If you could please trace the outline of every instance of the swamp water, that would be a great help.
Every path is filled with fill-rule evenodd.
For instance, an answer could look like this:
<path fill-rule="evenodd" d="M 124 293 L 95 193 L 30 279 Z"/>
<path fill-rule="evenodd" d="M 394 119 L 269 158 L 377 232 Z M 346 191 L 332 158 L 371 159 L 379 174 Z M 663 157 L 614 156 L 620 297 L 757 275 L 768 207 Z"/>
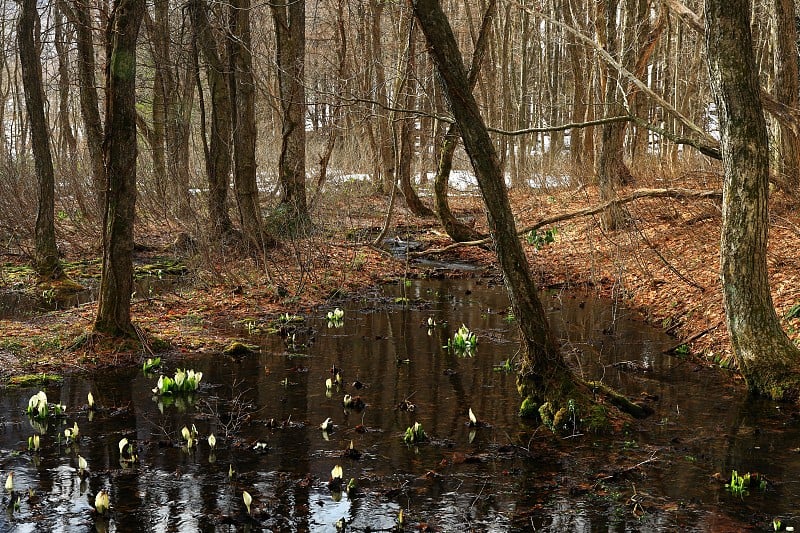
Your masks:
<path fill-rule="evenodd" d="M 213 355 L 194 356 L 178 366 L 204 372 L 200 390 L 191 397 L 158 400 L 151 391 L 159 377 L 134 369 L 66 379 L 63 384 L 45 389 L 50 400 L 67 405 L 67 417 L 38 428 L 23 412 L 36 389 L 0 390 L 0 475 L 13 471 L 17 510 L 4 492 L 0 531 L 337 531 L 337 521 L 351 531 L 391 531 L 402 509 L 405 530 L 462 531 L 735 531 L 751 526 L 770 531 L 777 516 L 784 526 L 800 527 L 800 423 L 776 404 L 750 400 L 717 372 L 660 353 L 675 340 L 626 316 L 624 311 L 589 296 L 555 291 L 542 294 L 570 362 L 587 378 L 600 379 L 636 398 L 645 393 L 655 414 L 623 433 L 609 436 L 581 435 L 557 438 L 520 420 L 514 376 L 496 368 L 515 354 L 515 328 L 503 287 L 486 279 L 425 281 L 383 286 L 373 296 L 346 304 L 342 328 L 328 327 L 323 312 L 280 334 L 248 336 L 248 342 L 260 344 L 261 353 L 236 358 Z M 474 357 L 460 357 L 442 348 L 462 323 L 477 334 L 479 343 Z M 733 471 L 757 473 L 768 483 L 734 495 L 713 475 L 728 479 Z M 333 466 L 342 465 L 344 484 L 353 477 L 358 485 L 354 495 L 332 493 L 328 483 Z M 413 447 L 403 443 L 403 433 L 418 421 L 431 440 Z M 111 509 L 108 518 L 93 515 L 94 497 L 101 489 L 110 493 Z M 137 462 L 121 465 L 118 443 L 124 437 L 134 444 Z M 367 405 L 362 411 L 342 408 L 344 394 L 359 395 Z M 199 433 L 195 448 L 187 450 L 180 429 L 195 425 Z M 81 431 L 76 444 L 57 437 L 76 421 Z M 332 367 L 340 369 L 343 385 L 325 394 Z M 79 454 L 87 460 L 91 473 L 83 482 L 77 472 Z M 490 427 L 468 428 L 469 408 Z M 29 436 L 41 433 L 41 451 L 27 452 Z M 247 515 L 242 499 L 243 490 L 253 495 L 252 516 Z M 100 408 L 92 414 L 85 407 L 89 391 Z M 330 417 L 335 429 L 326 435 L 319 425 Z M 212 432 L 218 440 L 212 453 L 206 438 Z M 360 457 L 343 454 L 352 442 Z M 428 335 L 430 316 L 439 324 Z"/>

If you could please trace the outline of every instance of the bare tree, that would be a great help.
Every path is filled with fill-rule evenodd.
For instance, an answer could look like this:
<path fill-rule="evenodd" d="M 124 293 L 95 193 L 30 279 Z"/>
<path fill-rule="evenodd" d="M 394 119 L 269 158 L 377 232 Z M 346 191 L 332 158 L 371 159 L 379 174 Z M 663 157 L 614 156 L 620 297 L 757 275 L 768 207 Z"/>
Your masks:
<path fill-rule="evenodd" d="M 279 162 L 279 179 L 282 191 L 281 203 L 288 208 L 285 214 L 290 227 L 297 224 L 304 225 L 309 219 L 306 196 L 306 167 L 305 160 L 306 130 L 305 61 L 305 0 L 277 0 L 270 4 L 275 28 L 277 73 L 282 113 L 282 123 L 281 146 Z"/>
<path fill-rule="evenodd" d="M 106 125 L 103 144 L 107 186 L 103 233 L 103 262 L 97 314 L 94 326 L 95 332 L 122 337 L 136 335 L 131 320 L 131 297 L 133 289 L 134 218 L 137 192 L 136 187 L 137 130 L 136 125 L 136 75 L 137 39 L 145 8 L 145 0 L 115 0 L 107 29 L 106 80 Z"/>
<path fill-rule="evenodd" d="M 35 228 L 35 249 L 34 266 L 40 277 L 53 279 L 61 277 L 63 272 L 58 256 L 54 220 L 55 201 L 54 194 L 54 172 L 50 144 L 50 134 L 44 111 L 45 100 L 42 82 L 42 70 L 36 34 L 39 30 L 40 23 L 36 0 L 21 0 L 17 29 L 17 36 L 26 108 L 29 119 L 34 163 L 38 184 L 38 207 Z"/>
<path fill-rule="evenodd" d="M 252 60 L 252 46 L 250 28 L 250 0 L 233 0 L 230 5 L 229 18 L 230 31 L 227 42 L 229 66 L 229 88 L 231 97 L 232 109 L 234 172 L 234 185 L 242 230 L 247 243 L 257 249 L 261 249 L 271 242 L 271 237 L 267 236 L 263 227 L 259 201 L 255 154 L 257 130 L 255 119 L 255 91 Z"/>
<path fill-rule="evenodd" d="M 189 0 L 188 5 L 196 47 L 204 58 L 206 67 L 205 71 L 211 100 L 211 122 L 210 141 L 206 140 L 205 121 L 201 124 L 207 177 L 209 185 L 208 208 L 210 223 L 211 240 L 222 241 L 233 233 L 233 226 L 227 207 L 227 202 L 232 164 L 232 107 L 227 74 L 228 70 L 223 58 L 220 45 L 215 36 L 208 16 L 209 8 L 205 0 Z M 201 105 L 203 91 L 202 87 L 198 87 L 198 92 L 201 96 Z M 200 76 L 198 71 L 196 79 L 199 86 Z M 201 107 L 202 114 L 206 108 Z"/>
<path fill-rule="evenodd" d="M 750 0 L 705 0 L 707 51 L 711 80 L 718 111 L 724 171 L 721 255 L 721 271 L 727 324 L 734 355 L 751 391 L 779 400 L 797 400 L 800 396 L 800 353 L 782 329 L 771 298 L 767 267 L 769 164 L 769 151 L 766 124 L 759 96 L 758 68 L 755 61 L 750 26 Z"/>

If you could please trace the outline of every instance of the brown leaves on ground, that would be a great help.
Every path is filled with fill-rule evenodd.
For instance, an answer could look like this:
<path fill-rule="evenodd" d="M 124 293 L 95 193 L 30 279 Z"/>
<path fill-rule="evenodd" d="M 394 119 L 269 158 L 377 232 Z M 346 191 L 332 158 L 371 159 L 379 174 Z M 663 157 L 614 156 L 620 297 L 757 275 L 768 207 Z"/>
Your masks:
<path fill-rule="evenodd" d="M 153 334 L 170 344 L 176 352 L 221 351 L 236 335 L 245 336 L 244 322 L 262 326 L 282 313 L 303 314 L 317 306 L 332 305 L 334 295 L 359 291 L 387 279 L 431 274 L 431 267 L 396 259 L 367 245 L 383 225 L 385 198 L 368 194 L 355 200 L 351 197 L 330 198 L 317 209 L 318 228 L 302 238 L 287 238 L 260 259 L 242 256 L 237 250 L 204 248 L 186 261 L 190 275 L 156 295 L 135 295 L 133 307 L 134 321 L 145 339 Z M 537 247 L 522 240 L 535 274 L 543 286 L 583 288 L 617 300 L 638 311 L 651 323 L 664 328 L 681 339 L 697 338 L 691 342 L 692 352 L 706 356 L 713 363 L 726 363 L 730 357 L 719 282 L 720 205 L 716 200 L 644 198 L 625 205 L 626 224 L 615 232 L 602 231 L 597 214 L 556 224 L 555 242 Z M 82 369 L 148 357 L 146 348 L 123 357 L 123 347 L 99 343 L 90 349 L 73 347 L 75 339 L 90 332 L 96 310 L 96 303 L 28 318 L 1 320 L 0 360 L 5 373 Z M 778 192 L 773 195 L 768 259 L 775 306 L 780 317 L 786 316 L 800 300 L 800 218 L 791 199 Z M 598 190 L 591 186 L 537 191 L 513 189 L 510 196 L 520 229 L 543 219 L 599 205 Z M 422 242 L 425 250 L 452 244 L 434 219 L 418 219 L 398 206 L 389 235 Z M 461 195 L 451 197 L 451 207 L 456 215 L 485 233 L 486 222 L 479 196 Z M 160 254 L 174 237 L 155 227 L 139 227 L 136 240 L 146 245 L 136 258 L 142 263 Z M 695 173 L 656 184 L 660 187 L 680 187 L 697 190 L 722 188 L 718 173 Z M 429 258 L 495 265 L 493 250 L 469 245 Z M 66 261 L 93 260 L 90 242 L 69 251 Z M 790 318 L 784 324 L 791 337 L 798 339 L 799 319 Z M 633 187 L 618 192 L 621 197 L 633 191 Z"/>

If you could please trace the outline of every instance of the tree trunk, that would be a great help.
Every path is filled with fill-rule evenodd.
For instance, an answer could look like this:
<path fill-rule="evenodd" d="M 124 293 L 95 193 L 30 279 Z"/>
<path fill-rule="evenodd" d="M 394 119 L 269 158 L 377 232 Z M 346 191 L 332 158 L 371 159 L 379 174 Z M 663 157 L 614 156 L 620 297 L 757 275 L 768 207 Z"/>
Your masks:
<path fill-rule="evenodd" d="M 22 0 L 18 19 L 17 34 L 25 102 L 30 125 L 32 148 L 38 184 L 38 207 L 35 228 L 35 241 L 34 264 L 35 269 L 42 278 L 54 279 L 62 276 L 63 272 L 58 256 L 54 223 L 54 171 L 49 141 L 50 135 L 44 111 L 44 97 L 41 66 L 36 36 L 40 24 L 36 0 Z"/>
<path fill-rule="evenodd" d="M 96 67 L 92 31 L 90 8 L 87 0 L 73 0 L 73 8 L 66 11 L 76 31 L 76 41 L 78 57 L 78 77 L 80 89 L 80 104 L 86 141 L 90 156 L 92 181 L 96 198 L 97 212 L 102 214 L 105 208 L 106 174 L 103 152 L 103 126 L 99 110 L 99 101 L 95 73 Z"/>
<path fill-rule="evenodd" d="M 457 123 L 451 123 L 444 136 L 437 165 L 437 171 L 434 182 L 434 193 L 435 209 L 440 222 L 450 238 L 457 242 L 467 242 L 481 239 L 484 237 L 471 227 L 461 222 L 455 217 L 450 209 L 448 201 L 448 185 L 453 159 L 457 146 L 459 135 Z M 475 87 L 483 58 L 488 50 L 489 34 L 495 10 L 496 0 L 490 0 L 486 8 L 474 49 L 468 77 L 468 83 L 472 91 Z"/>
<path fill-rule="evenodd" d="M 55 39 L 54 43 L 58 59 L 58 92 L 59 96 L 58 117 L 58 151 L 57 156 L 58 166 L 69 170 L 71 177 L 77 176 L 77 142 L 72 125 L 69 100 L 70 96 L 69 51 L 68 33 L 65 26 L 63 10 L 57 7 L 55 11 Z"/>
<path fill-rule="evenodd" d="M 106 100 L 106 126 L 103 145 L 107 180 L 106 209 L 104 219 L 103 247 L 104 253 L 97 315 L 94 327 L 96 332 L 116 336 L 136 336 L 131 320 L 131 298 L 133 291 L 133 269 L 134 223 L 136 196 L 136 165 L 137 151 L 136 118 L 136 42 L 145 7 L 145 0 L 115 0 L 107 31 Z"/>
<path fill-rule="evenodd" d="M 206 172 L 209 185 L 208 206 L 211 238 L 215 241 L 222 241 L 233 233 L 233 225 L 227 209 L 227 201 L 232 163 L 231 154 L 232 116 L 231 99 L 226 75 L 227 69 L 221 57 L 208 17 L 208 8 L 204 0 L 190 0 L 188 5 L 194 33 L 194 37 L 206 64 L 206 72 L 211 100 L 211 122 L 210 145 L 205 156 Z M 198 92 L 202 92 L 202 88 L 198 86 Z"/>
<path fill-rule="evenodd" d="M 488 224 L 514 313 L 517 318 L 522 338 L 521 391 L 528 402 L 543 403 L 550 402 L 554 412 L 560 409 L 577 389 L 577 382 L 562 356 L 550 328 L 519 239 L 516 234 L 516 229 L 498 157 L 469 86 L 467 74 L 451 28 L 437 0 L 413 0 L 412 5 L 435 61 L 449 100 L 451 109 L 460 129 L 466 150 L 472 163 L 486 208 Z"/>
<path fill-rule="evenodd" d="M 243 233 L 248 244 L 260 250 L 270 242 L 264 231 L 260 208 L 257 181 L 255 153 L 257 132 L 255 121 L 255 90 L 252 66 L 252 53 L 250 27 L 250 0 L 233 0 L 230 5 L 229 19 L 230 29 L 228 44 L 230 66 L 229 81 L 232 109 L 234 172 L 234 185 Z"/>
<path fill-rule="evenodd" d="M 783 104 L 796 108 L 800 102 L 800 84 L 798 70 L 798 52 L 794 0 L 774 0 L 776 18 L 774 30 L 775 40 L 775 71 L 774 90 L 776 99 Z M 796 196 L 800 185 L 800 137 L 785 124 L 780 124 L 778 128 L 778 137 L 780 149 L 776 151 L 779 156 L 772 159 L 776 162 L 777 184 L 792 196 Z"/>
<path fill-rule="evenodd" d="M 415 137 L 413 133 L 416 119 L 407 113 L 400 121 L 399 144 L 399 153 L 396 171 L 399 185 L 408 208 L 416 217 L 432 217 L 436 214 L 423 203 L 412 186 L 411 178 L 412 170 L 412 162 L 415 151 L 414 146 Z M 415 49 L 415 34 L 413 18 L 408 21 L 408 37 L 406 57 L 404 68 L 405 88 L 405 98 L 399 98 L 397 102 L 403 102 L 403 106 L 407 109 L 414 109 L 416 102 L 416 85 L 414 81 Z"/>
<path fill-rule="evenodd" d="M 369 34 L 369 46 L 371 57 L 366 58 L 374 71 L 374 79 L 370 80 L 373 84 L 369 87 L 370 91 L 374 90 L 375 104 L 372 109 L 377 121 L 374 144 L 374 155 L 377 165 L 378 175 L 373 177 L 377 180 L 378 190 L 385 194 L 391 194 L 395 188 L 394 157 L 392 146 L 392 125 L 391 120 L 387 118 L 389 103 L 384 65 L 382 39 L 383 34 L 382 25 L 382 18 L 385 2 L 378 0 L 369 0 L 369 12 L 372 19 L 372 24 L 368 26 Z"/>
<path fill-rule="evenodd" d="M 305 127 L 306 98 L 305 93 L 305 0 L 280 0 L 270 4 L 272 11 L 276 34 L 276 59 L 282 115 L 282 126 L 281 149 L 279 161 L 279 179 L 282 191 L 281 204 L 288 208 L 286 213 L 288 228 L 298 224 L 305 225 L 309 219 L 306 196 Z"/>
<path fill-rule="evenodd" d="M 602 134 L 596 162 L 596 170 L 601 202 L 607 202 L 616 197 L 617 186 L 633 181 L 630 172 L 624 162 L 624 143 L 626 123 L 607 123 L 601 128 Z M 617 52 L 619 45 L 617 37 L 617 9 L 619 0 L 608 0 L 597 3 L 596 29 L 598 42 L 615 60 L 620 56 Z M 627 113 L 617 99 L 619 87 L 617 78 L 610 67 L 601 62 L 601 84 L 605 113 L 605 117 L 619 116 Z M 601 214 L 601 224 L 605 230 L 616 230 L 622 223 L 622 212 L 615 207 Z"/>
<path fill-rule="evenodd" d="M 705 8 L 706 22 L 706 42 L 711 82 L 718 110 L 724 171 L 721 254 L 721 270 L 727 325 L 734 355 L 751 391 L 780 400 L 797 400 L 800 380 L 799 352 L 783 331 L 772 302 L 768 278 L 767 263 L 769 160 L 767 129 L 759 97 L 758 70 L 754 58 L 750 28 L 750 0 L 707 0 Z"/>

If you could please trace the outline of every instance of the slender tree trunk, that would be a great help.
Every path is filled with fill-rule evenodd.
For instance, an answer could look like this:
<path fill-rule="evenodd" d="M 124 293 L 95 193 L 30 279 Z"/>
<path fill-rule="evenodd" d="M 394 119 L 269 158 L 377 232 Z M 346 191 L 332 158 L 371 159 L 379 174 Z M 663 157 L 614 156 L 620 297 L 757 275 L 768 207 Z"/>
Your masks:
<path fill-rule="evenodd" d="M 279 179 L 282 191 L 281 203 L 288 208 L 287 215 L 289 226 L 304 225 L 309 219 L 306 196 L 305 112 L 306 108 L 305 81 L 305 0 L 279 0 L 269 5 L 272 11 L 276 35 L 276 59 L 282 115 L 282 126 L 281 149 L 279 161 Z"/>
<path fill-rule="evenodd" d="M 775 71 L 774 90 L 776 99 L 781 103 L 797 109 L 800 102 L 800 83 L 798 71 L 798 51 L 794 0 L 774 0 L 775 16 L 774 34 L 775 38 Z M 796 196 L 800 187 L 800 137 L 785 124 L 780 124 L 778 130 L 779 147 L 778 156 L 772 159 L 776 162 L 777 184 L 792 195 Z"/>
<path fill-rule="evenodd" d="M 233 233 L 233 225 L 227 209 L 227 201 L 232 163 L 231 153 L 232 119 L 231 99 L 227 77 L 227 69 L 221 57 L 207 13 L 208 9 L 205 0 L 190 0 L 188 5 L 194 33 L 194 37 L 206 64 L 206 73 L 211 101 L 211 130 L 209 147 L 205 154 L 206 172 L 209 185 L 208 207 L 210 223 L 210 233 L 213 241 L 222 241 Z M 198 92 L 202 93 L 202 88 L 198 86 Z"/>
<path fill-rule="evenodd" d="M 59 96 L 58 117 L 58 165 L 63 168 L 67 168 L 73 177 L 77 175 L 77 142 L 72 125 L 70 109 L 70 80 L 68 51 L 69 47 L 69 34 L 66 29 L 63 11 L 58 6 L 55 10 L 55 44 L 58 60 L 58 75 L 59 79 L 58 92 Z"/>
<path fill-rule="evenodd" d="M 423 203 L 412 186 L 411 178 L 413 157 L 415 153 L 414 143 L 415 137 L 413 133 L 415 121 L 415 117 L 406 114 L 400 121 L 399 144 L 399 155 L 396 171 L 399 185 L 408 209 L 417 217 L 432 217 L 436 214 Z M 403 76 L 405 80 L 405 98 L 401 97 L 398 101 L 403 102 L 403 106 L 407 109 L 413 109 L 416 104 L 416 84 L 413 78 L 416 51 L 415 42 L 415 34 L 413 18 L 409 18 L 407 33 L 408 36 L 407 50 Z"/>
<path fill-rule="evenodd" d="M 38 274 L 44 278 L 53 279 L 63 276 L 63 271 L 58 257 L 54 221 L 54 173 L 50 145 L 50 135 L 44 111 L 44 93 L 42 83 L 41 61 L 38 50 L 36 34 L 40 25 L 36 0 L 21 0 L 17 31 L 17 35 L 26 108 L 30 123 L 32 149 L 38 184 L 38 207 L 35 228 L 35 243 L 34 266 Z"/>
<path fill-rule="evenodd" d="M 95 72 L 96 67 L 89 0 L 73 0 L 72 8 L 67 10 L 68 15 L 76 31 L 76 41 L 78 56 L 78 77 L 80 89 L 80 104 L 86 141 L 90 156 L 92 181 L 97 201 L 98 213 L 103 213 L 105 209 L 106 175 L 103 151 L 103 126 L 99 109 L 99 102 Z"/>
<path fill-rule="evenodd" d="M 436 213 L 443 227 L 449 236 L 456 242 L 462 242 L 480 240 L 483 236 L 471 227 L 461 222 L 455 217 L 450 209 L 448 201 L 448 183 L 453 161 L 459 138 L 459 132 L 457 123 L 451 123 L 445 133 L 441 147 L 434 184 L 434 196 Z M 474 48 L 468 78 L 469 89 L 474 90 L 483 59 L 488 49 L 491 24 L 495 14 L 496 0 L 490 0 L 486 8 L 481 27 Z"/>
<path fill-rule="evenodd" d="M 136 165 L 137 151 L 136 116 L 136 42 L 145 7 L 145 0 L 115 0 L 107 31 L 106 100 L 106 126 L 103 145 L 108 188 L 106 196 L 103 243 L 104 254 L 97 315 L 94 327 L 96 332 L 116 336 L 135 336 L 135 331 L 131 321 L 131 298 L 133 290 L 133 269 L 134 223 L 136 196 Z"/>
<path fill-rule="evenodd" d="M 486 207 L 488 224 L 514 312 L 517 318 L 522 338 L 522 393 L 533 401 L 565 402 L 576 387 L 576 380 L 560 353 L 558 345 L 551 331 L 525 256 L 519 240 L 497 154 L 469 86 L 467 74 L 451 28 L 437 0 L 412 0 L 413 9 L 427 40 L 446 91 L 454 117 L 458 123 L 466 150 L 472 163 Z"/>
<path fill-rule="evenodd" d="M 750 27 L 750 0 L 706 0 L 705 8 L 707 53 L 711 80 L 719 117 L 724 172 L 721 253 L 721 271 L 727 324 L 733 351 L 742 373 L 752 391 L 780 400 L 796 400 L 800 391 L 800 353 L 783 331 L 773 305 L 769 286 L 767 265 L 769 160 L 767 129 L 759 95 L 758 70 L 755 62 Z"/>
<path fill-rule="evenodd" d="M 376 177 L 378 189 L 385 194 L 391 194 L 395 186 L 394 157 L 392 146 L 392 127 L 391 120 L 387 118 L 389 99 L 386 88 L 387 84 L 384 68 L 382 39 L 383 31 L 382 19 L 385 2 L 378 0 L 369 0 L 369 13 L 373 23 L 368 26 L 369 36 L 369 47 L 371 54 L 366 60 L 371 62 L 374 75 L 371 81 L 373 85 L 367 89 L 374 92 L 376 104 L 373 108 L 377 121 L 374 144 L 378 173 Z"/>
<path fill-rule="evenodd" d="M 632 180 L 630 172 L 624 162 L 624 140 L 626 123 L 612 123 L 603 125 L 596 163 L 596 170 L 601 202 L 605 203 L 615 198 L 617 187 Z M 617 11 L 619 0 L 606 0 L 597 3 L 596 32 L 598 42 L 606 52 L 616 59 L 618 55 L 619 42 L 618 38 Z M 619 83 L 615 74 L 608 65 L 601 63 L 601 84 L 605 113 L 605 117 L 618 116 L 626 112 L 618 100 Z M 601 215 L 601 222 L 604 229 L 615 230 L 622 222 L 622 212 L 616 207 L 608 210 Z"/>
<path fill-rule="evenodd" d="M 165 71 L 169 63 L 167 39 L 169 38 L 168 30 L 160 28 L 160 23 L 163 19 L 167 6 L 167 0 L 158 0 L 154 2 L 155 20 L 146 12 L 144 23 L 149 35 L 154 72 L 152 91 L 152 128 L 147 138 L 151 149 L 155 189 L 162 195 L 166 212 L 169 195 L 167 191 L 168 180 L 166 164 L 165 131 L 167 120 L 168 99 L 174 97 L 174 88 L 168 86 L 169 82 L 164 80 Z M 138 124 L 140 127 L 145 124 L 141 120 Z"/>
<path fill-rule="evenodd" d="M 246 241 L 257 249 L 262 249 L 272 241 L 264 232 L 260 208 L 257 180 L 255 153 L 257 132 L 255 121 L 255 89 L 252 66 L 252 48 L 250 28 L 250 0 L 233 0 L 230 5 L 229 19 L 230 29 L 228 44 L 230 66 L 229 83 L 232 107 L 234 172 L 234 185 L 242 228 Z"/>

